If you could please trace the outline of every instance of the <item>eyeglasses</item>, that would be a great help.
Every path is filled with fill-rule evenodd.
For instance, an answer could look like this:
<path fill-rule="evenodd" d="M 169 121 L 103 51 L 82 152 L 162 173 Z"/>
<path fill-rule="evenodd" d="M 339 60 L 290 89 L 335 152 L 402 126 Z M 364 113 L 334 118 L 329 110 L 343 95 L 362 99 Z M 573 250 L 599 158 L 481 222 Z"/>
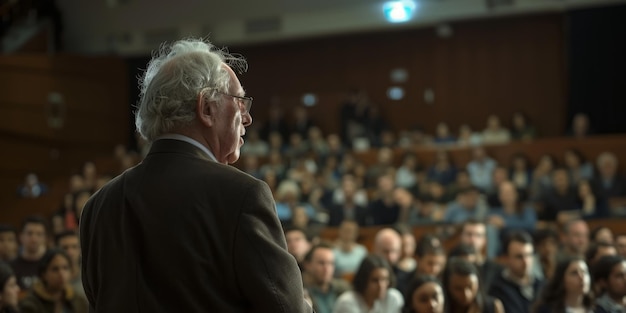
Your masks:
<path fill-rule="evenodd" d="M 253 99 L 252 97 L 248 97 L 233 95 L 216 90 L 216 92 L 221 94 L 224 95 L 229 96 L 233 98 L 238 101 L 239 105 L 243 107 L 244 109 L 241 114 L 244 114 L 249 113 L 250 110 L 252 105 Z"/>

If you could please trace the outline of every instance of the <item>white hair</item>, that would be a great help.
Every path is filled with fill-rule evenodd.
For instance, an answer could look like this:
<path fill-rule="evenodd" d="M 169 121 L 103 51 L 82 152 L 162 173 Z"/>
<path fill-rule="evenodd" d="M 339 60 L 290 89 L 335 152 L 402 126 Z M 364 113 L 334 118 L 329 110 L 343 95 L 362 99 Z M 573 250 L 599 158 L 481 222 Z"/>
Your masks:
<path fill-rule="evenodd" d="M 207 95 L 207 99 L 213 101 L 219 101 L 215 91 L 227 91 L 229 87 L 230 77 L 223 65 L 228 65 L 235 71 L 240 73 L 247 70 L 247 63 L 241 56 L 229 54 L 226 50 L 218 49 L 206 39 L 184 39 L 175 42 L 170 45 L 164 44 L 154 54 L 143 76 L 139 78 L 140 98 L 137 108 L 135 122 L 137 130 L 147 141 L 152 141 L 159 136 L 181 127 L 189 125 L 196 117 L 195 109 L 199 94 L 206 88 L 211 88 L 213 92 Z"/>

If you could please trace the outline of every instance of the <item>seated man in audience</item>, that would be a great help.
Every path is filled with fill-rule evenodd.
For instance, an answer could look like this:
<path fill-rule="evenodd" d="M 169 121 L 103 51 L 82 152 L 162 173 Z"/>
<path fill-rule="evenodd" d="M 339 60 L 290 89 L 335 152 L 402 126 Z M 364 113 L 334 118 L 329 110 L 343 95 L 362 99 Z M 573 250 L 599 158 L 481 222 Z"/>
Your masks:
<path fill-rule="evenodd" d="M 80 261 L 80 255 L 81 253 L 79 240 L 77 232 L 72 231 L 66 231 L 59 234 L 55 237 L 55 241 L 57 248 L 58 248 L 66 252 L 66 253 L 70 258 L 71 262 L 70 277 L 70 283 L 76 292 L 82 296 L 86 298 L 81 278 Z"/>
<path fill-rule="evenodd" d="M 624 258 L 626 258 L 626 234 L 619 234 L 615 236 L 615 243 L 618 255 Z"/>
<path fill-rule="evenodd" d="M 559 261 L 570 257 L 583 258 L 585 257 L 585 253 L 589 244 L 589 228 L 587 224 L 584 220 L 573 220 L 566 223 L 561 234 L 561 249 L 557 258 Z"/>
<path fill-rule="evenodd" d="M 534 259 L 534 250 L 532 237 L 527 232 L 512 232 L 509 236 L 505 244 L 506 259 L 503 271 L 495 277 L 488 292 L 488 294 L 501 300 L 506 313 L 525 313 L 530 312 L 534 299 L 537 299 L 542 288 L 543 282 L 532 274 L 533 263 Z"/>
<path fill-rule="evenodd" d="M 484 219 L 486 216 L 488 209 L 477 188 L 475 187 L 468 187 L 460 191 L 455 201 L 450 203 L 447 208 L 445 213 L 444 220 L 445 223 L 462 223 L 471 218 L 479 220 Z"/>
<path fill-rule="evenodd" d="M 373 225 L 388 225 L 395 224 L 398 220 L 400 216 L 400 211 L 401 209 L 394 196 L 395 181 L 392 175 L 388 174 L 378 177 L 378 187 L 375 192 L 376 194 L 376 199 L 371 202 L 369 206 L 369 213 L 371 213 Z"/>
<path fill-rule="evenodd" d="M 23 221 L 20 233 L 20 238 L 21 248 L 17 258 L 10 263 L 17 279 L 18 284 L 23 291 L 30 288 L 38 276 L 39 262 L 47 250 L 46 243 L 46 223 L 44 219 L 34 216 L 30 216 Z"/>
<path fill-rule="evenodd" d="M 594 282 L 594 286 L 596 286 L 599 292 L 597 295 L 595 313 L 619 313 L 626 312 L 626 260 L 619 256 L 604 256 L 592 267 L 592 271 Z"/>
<path fill-rule="evenodd" d="M 290 254 L 293 255 L 296 260 L 301 271 L 303 270 L 303 264 L 304 258 L 309 251 L 311 247 L 311 242 L 307 235 L 306 230 L 299 228 L 294 227 L 290 227 L 285 230 L 285 236 L 287 245 L 287 249 Z"/>
<path fill-rule="evenodd" d="M 340 191 L 341 197 L 340 201 L 334 201 L 334 199 L 330 199 L 326 205 L 328 207 L 329 217 L 328 226 L 338 226 L 345 220 L 354 220 L 361 226 L 369 225 L 369 218 L 367 208 L 360 203 L 363 202 L 367 202 L 365 195 L 365 201 L 359 201 L 358 187 L 354 175 L 347 174 L 342 177 Z"/>
<path fill-rule="evenodd" d="M 313 307 L 317 313 L 331 313 L 337 298 L 345 291 L 350 289 L 349 283 L 341 279 L 334 279 L 334 254 L 331 246 L 324 244 L 319 244 L 312 247 L 305 257 L 304 262 L 304 271 L 303 276 L 304 286 L 308 291 L 313 303 Z"/>
<path fill-rule="evenodd" d="M 484 192 L 485 192 L 493 188 L 492 174 L 495 169 L 497 165 L 497 162 L 488 156 L 485 151 L 483 147 L 475 147 L 472 151 L 473 159 L 467 165 L 467 170 L 470 176 L 471 183 Z"/>
<path fill-rule="evenodd" d="M 386 260 L 392 268 L 397 281 L 404 279 L 405 276 L 410 274 L 399 269 L 397 265 L 400 259 L 401 254 L 402 242 L 400 234 L 395 230 L 391 228 L 384 228 L 378 231 L 374 239 L 373 254 L 380 256 Z"/>
<path fill-rule="evenodd" d="M 539 201 L 539 205 L 540 209 L 538 213 L 538 219 L 544 221 L 552 222 L 557 221 L 562 223 L 567 221 L 567 213 L 576 210 L 578 206 L 577 201 L 578 197 L 574 188 L 571 186 L 567 170 L 559 168 L 553 171 L 552 176 L 553 188 L 549 190 L 543 195 Z"/>
<path fill-rule="evenodd" d="M 617 251 L 614 245 L 609 243 L 603 242 L 597 242 L 591 244 L 587 250 L 585 254 L 585 259 L 589 267 L 593 267 L 596 262 L 600 259 L 605 256 L 613 256 L 617 255 Z"/>
<path fill-rule="evenodd" d="M 4 225 L 0 225 L 0 261 L 9 262 L 15 259 L 17 255 L 18 250 L 17 237 L 16 230 L 11 226 L 2 224 Z"/>
<path fill-rule="evenodd" d="M 471 218 L 462 225 L 460 237 L 460 243 L 470 245 L 478 252 L 476 266 L 477 264 L 481 277 L 481 282 L 484 287 L 484 290 L 489 290 L 491 283 L 502 269 L 501 266 L 492 260 L 486 258 L 484 254 L 483 255 L 486 245 L 486 235 L 487 227 L 485 223 Z"/>
<path fill-rule="evenodd" d="M 598 171 L 598 175 L 591 180 L 591 184 L 594 194 L 602 200 L 607 202 L 609 198 L 619 197 L 626 197 L 626 179 L 617 173 L 618 165 L 617 157 L 612 152 L 604 152 L 598 156 L 596 163 Z"/>

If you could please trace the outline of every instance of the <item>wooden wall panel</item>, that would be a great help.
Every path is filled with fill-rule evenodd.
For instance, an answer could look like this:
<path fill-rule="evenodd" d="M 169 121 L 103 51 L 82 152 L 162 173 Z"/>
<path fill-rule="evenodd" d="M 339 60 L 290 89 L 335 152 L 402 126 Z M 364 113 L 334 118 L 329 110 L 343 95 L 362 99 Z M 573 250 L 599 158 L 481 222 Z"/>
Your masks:
<path fill-rule="evenodd" d="M 319 105 L 323 110 L 311 109 L 311 115 L 330 132 L 339 131 L 339 106 L 346 91 L 358 87 L 366 90 L 396 131 L 420 124 L 433 133 L 437 122 L 447 121 L 455 132 L 461 123 L 467 123 L 475 129 L 483 129 L 489 114 L 498 114 L 507 124 L 514 111 L 521 110 L 528 114 L 543 135 L 554 136 L 562 134 L 565 126 L 565 75 L 563 15 L 549 14 L 452 23 L 453 37 L 439 38 L 433 28 L 367 34 L 245 47 L 231 47 L 231 51 L 243 53 L 250 63 L 250 71 L 240 77 L 250 95 L 256 99 L 252 113 L 259 124 L 265 119 L 271 99 L 278 97 L 287 114 L 298 104 L 303 93 L 313 92 L 319 95 Z M 399 102 L 386 99 L 386 89 L 391 86 L 390 71 L 399 67 L 407 68 L 409 75 L 408 81 L 399 85 L 405 88 L 406 97 Z M 429 88 L 435 92 L 435 104 L 427 104 L 423 98 L 424 91 Z"/>
<path fill-rule="evenodd" d="M 129 130 L 128 77 L 125 63 L 122 59 L 113 57 L 97 57 L 92 58 L 64 55 L 24 54 L 0 56 L 0 145 L 2 149 L 0 156 L 0 188 L 8 192 L 0 192 L 0 207 L 11 207 L 16 199 L 14 191 L 28 172 L 36 172 L 43 181 L 53 181 L 60 176 L 66 177 L 73 171 L 78 170 L 82 163 L 102 155 L 111 155 L 115 144 L 128 144 Z M 48 124 L 49 98 L 50 93 L 58 93 L 62 95 L 65 107 L 63 127 L 52 127 Z"/>

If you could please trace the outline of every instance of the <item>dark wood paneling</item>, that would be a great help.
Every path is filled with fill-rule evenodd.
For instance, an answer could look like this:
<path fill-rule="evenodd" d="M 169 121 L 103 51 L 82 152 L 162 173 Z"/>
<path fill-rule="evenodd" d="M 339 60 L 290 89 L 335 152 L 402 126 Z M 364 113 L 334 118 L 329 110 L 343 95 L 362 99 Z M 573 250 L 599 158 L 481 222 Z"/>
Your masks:
<path fill-rule="evenodd" d="M 24 54 L 0 56 L 0 145 L 2 149 L 0 156 L 0 174 L 3 178 L 0 182 L 0 208 L 11 208 L 20 203 L 15 197 L 15 191 L 25 175 L 30 172 L 37 173 L 44 182 L 55 182 L 58 177 L 67 178 L 72 171 L 77 171 L 82 163 L 102 155 L 111 155 L 115 144 L 128 144 L 129 125 L 128 120 L 129 114 L 127 72 L 125 63 L 121 58 L 109 57 L 92 58 L 64 55 Z M 52 92 L 62 94 L 64 106 L 64 122 L 61 127 L 51 127 L 48 122 L 49 96 Z M 61 194 L 67 186 L 64 181 Z M 31 209 L 36 211 L 38 205 L 34 205 Z M 31 203 L 39 204 L 38 200 Z M 9 216 L 14 213 L 8 211 Z"/>
<path fill-rule="evenodd" d="M 475 129 L 484 129 L 488 114 L 496 114 L 502 117 L 507 125 L 514 110 L 521 110 L 528 114 L 543 135 L 552 136 L 563 134 L 565 122 L 565 86 L 563 16 L 556 14 L 550 14 L 453 23 L 454 35 L 449 38 L 439 38 L 432 28 L 381 33 L 361 34 L 339 37 L 229 49 L 247 56 L 251 68 L 241 79 L 249 94 L 257 98 L 253 112 L 259 123 L 266 118 L 270 100 L 277 95 L 288 114 L 291 107 L 298 104 L 303 93 L 314 92 L 319 95 L 319 108 L 311 109 L 311 114 L 329 133 L 339 130 L 338 106 L 347 90 L 357 87 L 366 89 L 374 102 L 381 106 L 381 110 L 397 132 L 418 123 L 433 133 L 437 122 L 447 121 L 455 132 L 460 123 L 467 123 Z M 400 85 L 405 88 L 406 96 L 402 101 L 387 101 L 386 91 L 392 84 L 389 71 L 399 67 L 407 68 L 410 80 Z M 423 99 L 423 92 L 430 87 L 435 93 L 435 104 L 429 105 Z"/>

